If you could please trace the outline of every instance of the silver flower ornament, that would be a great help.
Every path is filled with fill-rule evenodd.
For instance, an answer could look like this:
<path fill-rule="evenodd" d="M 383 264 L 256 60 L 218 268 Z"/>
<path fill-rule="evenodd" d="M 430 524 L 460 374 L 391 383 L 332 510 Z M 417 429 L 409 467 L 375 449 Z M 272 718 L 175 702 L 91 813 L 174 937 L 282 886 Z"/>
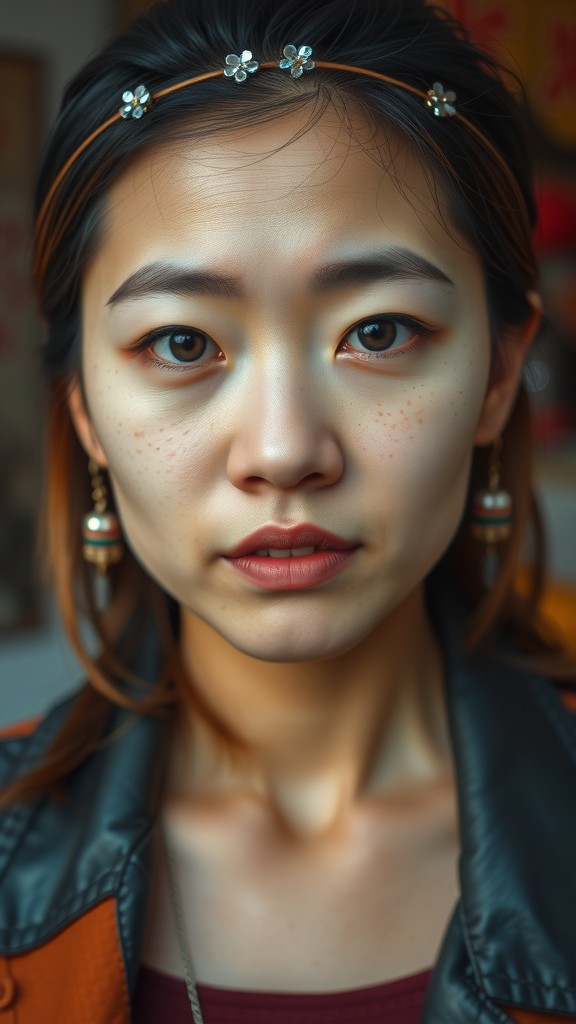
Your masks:
<path fill-rule="evenodd" d="M 445 91 L 443 85 L 436 81 L 427 93 L 427 98 L 426 102 L 427 106 L 431 108 L 436 116 L 440 117 L 453 116 L 456 112 L 455 106 L 453 105 L 457 95 L 451 90 Z"/>
<path fill-rule="evenodd" d="M 259 68 L 259 63 L 252 59 L 252 52 L 248 50 L 243 50 L 240 56 L 233 54 L 227 55 L 225 59 L 224 75 L 227 77 L 234 77 L 235 81 L 240 83 L 246 80 L 248 75 L 253 73 Z"/>
<path fill-rule="evenodd" d="M 118 112 L 124 120 L 130 117 L 137 119 L 141 118 L 148 110 L 150 105 L 151 97 L 149 90 L 143 85 L 139 85 L 133 92 L 129 90 L 125 91 L 122 96 L 123 104 Z"/>
<path fill-rule="evenodd" d="M 315 62 L 310 59 L 313 51 L 311 47 L 307 46 L 301 46 L 298 50 L 294 45 L 290 44 L 283 48 L 284 59 L 279 61 L 279 67 L 283 69 L 290 69 L 290 73 L 293 78 L 299 78 L 306 71 L 312 70 L 315 66 Z"/>

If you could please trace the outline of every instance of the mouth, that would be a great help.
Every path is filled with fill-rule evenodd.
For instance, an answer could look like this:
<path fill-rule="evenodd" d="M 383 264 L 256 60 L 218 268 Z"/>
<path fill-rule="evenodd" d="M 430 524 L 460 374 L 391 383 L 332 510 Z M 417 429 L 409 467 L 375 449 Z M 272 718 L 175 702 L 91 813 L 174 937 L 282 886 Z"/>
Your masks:
<path fill-rule="evenodd" d="M 267 590 L 304 590 L 323 584 L 337 575 L 348 565 L 361 545 L 311 524 L 305 524 L 295 527 L 266 527 L 252 534 L 225 555 L 225 559 L 235 573 L 251 584 Z"/>

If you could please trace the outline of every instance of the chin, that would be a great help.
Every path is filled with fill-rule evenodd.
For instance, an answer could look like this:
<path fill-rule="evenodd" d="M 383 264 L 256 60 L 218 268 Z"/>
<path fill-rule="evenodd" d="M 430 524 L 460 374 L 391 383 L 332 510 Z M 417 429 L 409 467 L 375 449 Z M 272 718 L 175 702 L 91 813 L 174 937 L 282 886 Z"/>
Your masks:
<path fill-rule="evenodd" d="M 212 628 L 216 629 L 226 642 L 248 657 L 267 662 L 291 664 L 325 660 L 337 657 L 353 649 L 364 640 L 370 629 L 366 621 L 356 624 L 356 629 L 350 621 L 339 623 L 332 617 L 330 622 L 323 621 L 312 624 L 309 617 L 306 623 L 292 621 L 283 626 L 251 622 L 249 628 L 240 630 L 223 628 L 212 622 Z"/>

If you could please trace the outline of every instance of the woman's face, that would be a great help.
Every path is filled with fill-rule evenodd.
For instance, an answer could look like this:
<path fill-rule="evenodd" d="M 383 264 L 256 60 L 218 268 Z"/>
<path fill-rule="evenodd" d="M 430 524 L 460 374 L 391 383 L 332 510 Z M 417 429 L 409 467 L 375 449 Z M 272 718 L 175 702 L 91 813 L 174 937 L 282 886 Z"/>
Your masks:
<path fill-rule="evenodd" d="M 331 656 L 355 646 L 420 583 L 450 543 L 463 513 L 474 442 L 486 442 L 501 426 L 494 398 L 486 400 L 490 369 L 490 340 L 482 269 L 478 257 L 445 230 L 421 167 L 393 139 L 395 179 L 329 113 L 312 129 L 290 142 L 306 118 L 302 111 L 270 124 L 189 144 L 185 142 L 139 157 L 110 191 L 102 242 L 86 273 L 83 292 L 83 368 L 88 414 L 84 415 L 78 389 L 70 403 L 84 446 L 108 468 L 125 535 L 145 569 L 189 612 L 200 617 L 237 648 L 264 660 L 296 661 Z M 352 550 L 338 556 L 290 555 L 291 565 L 265 554 L 236 560 L 226 555 L 257 529 L 312 524 L 344 539 Z M 357 132 L 370 136 L 358 117 Z"/>

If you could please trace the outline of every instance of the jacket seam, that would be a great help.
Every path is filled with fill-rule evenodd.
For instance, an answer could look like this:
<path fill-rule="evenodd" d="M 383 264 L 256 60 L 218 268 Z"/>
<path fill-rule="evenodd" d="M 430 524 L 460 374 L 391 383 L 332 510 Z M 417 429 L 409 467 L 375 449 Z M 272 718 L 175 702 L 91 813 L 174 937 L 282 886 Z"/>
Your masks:
<path fill-rule="evenodd" d="M 478 976 L 488 980 L 492 978 L 499 978 L 507 981 L 513 984 L 527 985 L 534 989 L 551 992 L 563 992 L 576 993 L 576 987 L 557 984 L 548 984 L 530 980 L 521 976 L 512 976 L 499 971 L 496 970 L 487 972 L 478 972 Z"/>
<path fill-rule="evenodd" d="M 32 923 L 22 926 L 8 928 L 4 927 L 0 928 L 0 941 L 11 937 L 17 941 L 19 936 L 23 937 L 32 930 L 36 930 L 39 934 L 36 939 L 26 942 L 20 947 L 10 947 L 9 952 L 2 955 L 13 955 L 26 952 L 46 941 L 100 903 L 111 896 L 115 896 L 115 873 L 108 871 L 97 878 L 87 887 L 69 898 L 40 922 Z M 102 880 L 109 882 L 109 889 L 106 885 L 99 891 L 92 896 L 93 889 L 99 886 Z M 67 910 L 70 904 L 79 902 L 78 906 L 73 909 Z M 9 949 L 3 945 L 3 950 Z"/>
<path fill-rule="evenodd" d="M 476 985 L 473 985 L 468 982 L 468 990 L 475 1002 L 478 1012 L 482 1013 L 487 1010 L 490 1014 L 492 1021 L 496 1024 L 511 1024 L 511 1018 L 493 1001 L 489 998 L 485 992 Z"/>
<path fill-rule="evenodd" d="M 135 866 L 134 861 L 135 856 L 154 828 L 153 821 L 146 829 L 133 843 L 126 856 L 118 874 L 116 911 L 120 934 L 121 946 L 123 953 L 125 972 L 128 968 L 128 954 L 133 955 L 133 949 L 128 950 L 128 945 L 132 946 L 132 940 L 128 938 L 130 932 L 128 914 L 126 907 L 126 898 L 128 894 L 128 884 L 127 877 L 131 868 Z"/>

